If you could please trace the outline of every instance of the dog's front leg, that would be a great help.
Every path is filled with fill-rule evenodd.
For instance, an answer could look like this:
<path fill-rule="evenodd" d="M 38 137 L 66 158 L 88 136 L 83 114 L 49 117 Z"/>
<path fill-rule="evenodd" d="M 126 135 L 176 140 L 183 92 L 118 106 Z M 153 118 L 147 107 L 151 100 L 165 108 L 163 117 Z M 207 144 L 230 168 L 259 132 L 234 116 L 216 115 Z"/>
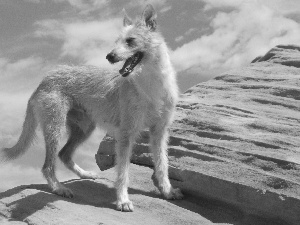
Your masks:
<path fill-rule="evenodd" d="M 116 190 L 117 194 L 117 210 L 128 212 L 129 211 L 133 211 L 133 205 L 128 196 L 129 174 L 129 170 L 130 160 L 132 149 L 134 138 L 134 137 L 128 135 L 121 132 L 121 133 L 117 139 L 116 149 L 116 153 L 117 159 L 116 157 L 117 166 L 116 164 L 117 174 L 117 179 L 115 185 Z"/>
<path fill-rule="evenodd" d="M 171 186 L 168 174 L 168 155 L 167 150 L 168 136 L 168 132 L 166 126 L 162 125 L 165 124 L 162 122 L 150 128 L 150 148 L 153 155 L 154 164 L 155 166 L 153 179 L 154 183 L 158 188 L 162 194 L 166 199 L 182 199 L 183 195 L 179 188 L 174 188 Z"/>

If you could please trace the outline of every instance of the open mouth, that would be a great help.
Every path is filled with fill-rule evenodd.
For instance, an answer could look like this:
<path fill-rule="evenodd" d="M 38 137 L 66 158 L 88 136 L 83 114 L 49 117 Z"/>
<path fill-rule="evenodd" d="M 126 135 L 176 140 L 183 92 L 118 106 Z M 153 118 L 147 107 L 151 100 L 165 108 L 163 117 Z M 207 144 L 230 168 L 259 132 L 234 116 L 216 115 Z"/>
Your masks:
<path fill-rule="evenodd" d="M 126 60 L 123 66 L 119 71 L 119 72 L 123 77 L 127 77 L 133 70 L 136 65 L 140 62 L 143 57 L 143 53 L 142 52 L 138 52 L 136 53 L 132 56 Z"/>

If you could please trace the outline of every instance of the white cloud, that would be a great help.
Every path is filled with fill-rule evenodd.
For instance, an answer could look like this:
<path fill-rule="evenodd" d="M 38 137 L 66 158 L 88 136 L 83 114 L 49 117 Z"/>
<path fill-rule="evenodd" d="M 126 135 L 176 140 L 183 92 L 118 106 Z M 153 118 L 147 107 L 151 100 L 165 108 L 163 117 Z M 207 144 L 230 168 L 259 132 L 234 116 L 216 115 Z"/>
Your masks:
<path fill-rule="evenodd" d="M 67 2 L 73 7 L 78 10 L 80 14 L 87 14 L 93 11 L 95 11 L 104 8 L 109 2 L 109 0 L 53 0 L 56 2 Z"/>
<path fill-rule="evenodd" d="M 152 4 L 155 8 L 162 7 L 166 4 L 167 0 L 142 0 L 144 1 L 138 0 L 130 0 L 130 1 L 129 5 L 133 6 L 137 6 L 144 7 L 148 4 Z"/>
<path fill-rule="evenodd" d="M 281 13 L 286 14 L 298 12 L 300 11 L 300 1 L 296 0 L 225 0 L 227 1 L 221 0 L 199 0 L 206 3 L 205 8 L 205 10 L 209 10 L 213 8 L 221 8 L 226 7 L 239 8 L 243 5 L 245 4 L 254 5 L 252 4 L 260 5 L 264 5 L 273 10 Z"/>
<path fill-rule="evenodd" d="M 104 8 L 109 4 L 110 0 L 23 0 L 26 2 L 39 4 L 37 3 L 44 3 L 48 1 L 52 1 L 56 3 L 61 3 L 65 2 L 69 4 L 72 7 L 77 10 L 77 12 L 83 15 L 89 14 L 91 12 L 103 9 Z"/>
<path fill-rule="evenodd" d="M 1 92 L 14 93 L 18 91 L 32 91 L 36 86 L 45 74 L 51 67 L 50 63 L 47 65 L 42 58 L 31 56 L 33 57 L 24 58 L 14 61 L 4 58 L 0 58 L 0 88 Z"/>
<path fill-rule="evenodd" d="M 300 44 L 300 25 L 292 19 L 288 19 L 281 13 L 277 12 L 265 5 L 259 4 L 255 1 L 253 2 L 247 1 L 247 2 L 235 0 L 229 1 L 215 1 L 208 1 L 215 7 L 219 7 L 224 6 L 226 2 L 228 6 L 233 6 L 237 8 L 228 13 L 220 12 L 216 14 L 211 23 L 213 30 L 211 34 L 203 36 L 181 46 L 173 51 L 172 58 L 177 70 L 181 71 L 193 68 L 201 68 L 205 70 L 209 70 L 217 68 L 225 70 L 238 67 L 247 64 L 258 55 L 262 55 L 271 48 L 279 44 Z"/>
<path fill-rule="evenodd" d="M 297 11 L 299 14 L 300 10 L 300 1 L 296 0 L 274 0 L 262 1 L 263 0 L 259 1 L 261 2 L 272 9 L 276 11 L 280 12 L 284 14 L 296 13 Z"/>
<path fill-rule="evenodd" d="M 172 6 L 170 5 L 166 5 L 168 6 L 164 6 L 161 10 L 160 8 L 160 13 L 165 13 L 171 10 L 172 8 Z"/>
<path fill-rule="evenodd" d="M 184 40 L 184 36 L 179 36 L 175 38 L 176 43 L 177 42 L 181 42 L 180 41 Z"/>
<path fill-rule="evenodd" d="M 1 179 L 0 192 L 21 185 L 26 185 L 34 183 L 45 183 L 45 182 L 44 178 L 43 178 L 40 170 L 36 168 L 20 166 L 12 163 L 8 163 L 6 164 L 2 164 L 1 166 L 0 175 Z"/>
<path fill-rule="evenodd" d="M 40 3 L 40 0 L 25 0 L 25 2 L 36 3 Z"/>
<path fill-rule="evenodd" d="M 9 142 L 11 137 L 17 135 L 15 134 L 20 132 L 19 131 L 22 125 L 23 119 L 24 118 L 26 105 L 29 98 L 30 94 L 21 92 L 19 93 L 14 94 L 2 92 L 0 92 L 1 95 L 0 100 L 0 108 L 1 112 L 0 117 L 1 122 L 0 125 L 0 137 L 1 143 L 0 147 L 4 146 Z"/>
<path fill-rule="evenodd" d="M 175 38 L 176 43 L 177 42 L 180 42 L 184 40 L 184 39 L 192 34 L 198 30 L 195 28 L 191 28 L 185 32 L 184 35 L 181 35 Z"/>
<path fill-rule="evenodd" d="M 48 19 L 46 20 L 38 21 L 34 24 L 37 29 L 35 30 L 34 34 L 35 36 L 40 38 L 43 37 L 47 37 L 47 36 L 59 39 L 63 39 L 64 37 L 64 25 L 61 21 L 53 19 Z"/>
<path fill-rule="evenodd" d="M 244 0 L 225 0 L 227 1 L 221 0 L 200 0 L 206 3 L 205 10 L 209 10 L 213 8 L 230 7 L 238 7 L 242 4 L 249 2 L 251 2 L 251 0 L 250 1 Z M 255 2 L 257 0 L 252 0 L 252 2 Z"/>
<path fill-rule="evenodd" d="M 113 18 L 111 19 L 96 21 L 84 21 L 67 22 L 55 20 L 50 20 L 40 21 L 36 23 L 37 31 L 36 29 L 35 35 L 38 37 L 50 37 L 62 40 L 63 42 L 61 56 L 70 56 L 75 58 L 81 60 L 82 63 L 96 65 L 100 65 L 106 67 L 110 65 L 105 58 L 106 54 L 111 51 L 113 42 L 117 37 L 120 31 L 122 24 L 122 18 Z"/>
<path fill-rule="evenodd" d="M 121 27 L 122 21 L 119 17 L 118 19 L 112 19 L 104 21 L 79 22 L 77 23 L 67 24 L 65 27 L 65 38 L 63 47 L 62 52 L 63 55 L 68 55 L 81 58 L 85 63 L 90 64 L 96 65 L 109 66 L 109 64 L 105 58 L 106 54 L 111 51 L 113 42 L 117 37 Z"/>

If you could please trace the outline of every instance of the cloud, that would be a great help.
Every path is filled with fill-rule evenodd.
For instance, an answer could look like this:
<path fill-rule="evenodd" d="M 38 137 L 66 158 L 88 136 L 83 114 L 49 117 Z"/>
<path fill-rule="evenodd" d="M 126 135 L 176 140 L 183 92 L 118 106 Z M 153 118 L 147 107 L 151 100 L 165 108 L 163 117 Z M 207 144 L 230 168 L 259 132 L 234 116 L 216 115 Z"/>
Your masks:
<path fill-rule="evenodd" d="M 300 11 L 300 1 L 296 0 L 244 0 L 225 0 L 227 1 L 221 0 L 199 0 L 206 3 L 205 8 L 205 10 L 209 10 L 215 8 L 230 7 L 235 8 L 239 8 L 244 4 L 250 4 L 263 5 L 277 12 L 284 13 L 282 14 L 287 14 L 291 13 L 298 12 Z"/>
<path fill-rule="evenodd" d="M 227 1 L 221 0 L 200 0 L 206 3 L 204 10 L 209 10 L 213 8 L 231 7 L 238 7 L 242 5 L 240 4 L 244 4 L 248 2 L 247 0 L 225 0 Z M 252 1 L 253 2 L 256 0 Z"/>
<path fill-rule="evenodd" d="M 177 42 L 180 42 L 184 40 L 184 39 L 192 34 L 197 31 L 200 31 L 195 28 L 191 28 L 185 32 L 184 35 L 181 35 L 175 38 L 176 43 Z M 203 28 L 202 30 L 204 30 Z"/>
<path fill-rule="evenodd" d="M 151 4 L 156 8 L 160 7 L 164 7 L 167 1 L 168 0 L 141 0 L 143 1 L 139 0 L 130 0 L 129 5 L 137 7 L 136 6 L 142 7 L 144 8 L 147 4 Z"/>
<path fill-rule="evenodd" d="M 243 1 L 234 0 L 230 1 L 219 1 L 209 1 L 209 7 L 216 7 L 227 6 L 236 7 L 228 12 L 218 12 L 212 20 L 210 26 L 214 29 L 212 33 L 201 37 L 179 47 L 172 52 L 172 58 L 178 71 L 183 71 L 198 68 L 208 71 L 216 68 L 225 70 L 242 66 L 248 64 L 255 57 L 263 54 L 271 48 L 279 44 L 296 44 L 300 43 L 300 25 L 295 21 L 286 17 L 281 13 L 275 11 L 269 7 L 255 2 L 251 3 Z"/>
<path fill-rule="evenodd" d="M 111 51 L 113 42 L 117 37 L 119 33 L 121 27 L 122 21 L 119 17 L 114 19 L 100 21 L 80 22 L 68 24 L 64 27 L 65 33 L 65 38 L 64 43 L 62 49 L 62 55 L 67 55 L 81 58 L 85 63 L 95 65 L 109 66 L 109 64 L 105 58 L 106 54 Z"/>
<path fill-rule="evenodd" d="M 22 58 L 16 61 L 13 61 L 6 58 L 0 58 L 0 92 L 13 94 L 17 92 L 17 91 L 21 91 L 25 92 L 32 91 L 40 81 L 46 73 L 53 66 L 49 63 L 46 63 L 43 59 L 39 57 L 31 56 L 32 57 Z"/>
<path fill-rule="evenodd" d="M 36 3 L 40 3 L 40 0 L 25 0 L 25 2 Z"/>
<path fill-rule="evenodd" d="M 47 20 L 37 21 L 33 24 L 36 28 L 35 33 L 34 31 L 34 36 L 40 38 L 46 37 L 50 37 L 58 39 L 63 39 L 65 34 L 64 33 L 64 25 L 61 21 L 53 19 L 45 19 Z"/>
<path fill-rule="evenodd" d="M 66 2 L 72 6 L 74 8 L 81 14 L 89 14 L 89 13 L 94 11 L 99 10 L 107 6 L 110 1 L 108 0 L 52 0 L 55 2 Z"/>
<path fill-rule="evenodd" d="M 128 4 L 124 6 L 126 7 L 124 8 L 139 8 L 140 11 L 145 9 L 143 8 L 145 8 L 147 4 L 151 4 L 158 13 L 163 14 L 169 12 L 173 7 L 170 1 L 168 3 L 168 0 L 142 0 L 144 1 L 138 0 L 130 0 Z"/>
<path fill-rule="evenodd" d="M 1 165 L 0 175 L 1 179 L 0 192 L 20 185 L 24 185 L 36 183 L 45 183 L 45 181 L 43 178 L 40 170 L 36 168 L 20 166 L 12 163 L 8 163 L 4 165 Z"/>
<path fill-rule="evenodd" d="M 79 59 L 82 63 L 107 67 L 110 65 L 105 58 L 106 54 L 111 51 L 113 42 L 117 37 L 122 25 L 122 18 L 112 18 L 110 19 L 102 20 L 98 21 L 94 20 L 90 21 L 82 21 L 68 22 L 56 20 L 46 20 L 37 22 L 35 34 L 38 37 L 49 37 L 61 40 L 63 42 L 61 52 L 61 57 L 67 56 Z"/>
<path fill-rule="evenodd" d="M 166 5 L 168 6 L 164 6 L 164 7 L 160 9 L 160 13 L 165 13 L 171 10 L 172 8 L 172 6 L 170 5 Z"/>
<path fill-rule="evenodd" d="M 35 29 L 34 36 L 40 38 L 52 38 L 61 41 L 61 52 L 60 56 L 74 59 L 79 63 L 111 68 L 111 66 L 106 59 L 106 55 L 110 52 L 113 47 L 114 40 L 117 38 L 122 27 L 122 17 L 121 12 L 116 15 L 111 14 L 114 10 L 111 4 L 108 4 L 109 1 L 103 0 L 95 6 L 97 8 L 106 7 L 104 11 L 102 8 L 101 14 L 106 13 L 106 17 L 101 16 L 84 17 L 56 19 L 48 19 L 35 22 Z M 157 8 L 165 12 L 171 9 L 171 6 L 166 4 L 167 0 L 151 0 L 143 1 L 131 0 L 124 4 L 124 7 L 134 8 L 137 7 L 144 8 L 145 5 L 151 3 Z M 74 1 L 68 0 L 53 0 L 57 2 L 69 2 L 74 7 L 83 10 L 96 4 L 97 1 L 92 0 L 88 1 L 78 0 Z M 105 12 L 106 8 L 110 13 Z"/>
<path fill-rule="evenodd" d="M 180 41 L 184 40 L 184 36 L 181 35 L 181 36 L 176 37 L 175 40 L 176 42 L 180 42 Z"/>

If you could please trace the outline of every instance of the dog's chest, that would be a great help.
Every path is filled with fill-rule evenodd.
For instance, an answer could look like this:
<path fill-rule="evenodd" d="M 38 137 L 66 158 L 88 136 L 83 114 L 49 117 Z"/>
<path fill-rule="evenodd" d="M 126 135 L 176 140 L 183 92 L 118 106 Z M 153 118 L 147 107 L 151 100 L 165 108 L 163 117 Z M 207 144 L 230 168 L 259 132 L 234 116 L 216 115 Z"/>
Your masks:
<path fill-rule="evenodd" d="M 137 75 L 134 78 L 134 82 L 136 83 L 136 87 L 139 94 L 143 100 L 146 100 L 150 102 L 155 105 L 161 101 L 165 96 L 166 92 L 167 91 L 165 86 L 166 78 L 166 77 L 159 69 L 155 68 L 147 68 L 145 65 L 144 68 L 137 71 Z"/>
<path fill-rule="evenodd" d="M 136 85 L 137 93 L 139 97 L 139 102 L 140 108 L 145 117 L 146 120 L 152 120 L 156 119 L 161 116 L 164 111 L 168 110 L 170 100 L 170 96 L 169 92 L 159 74 L 143 74 L 143 76 L 138 77 L 135 79 Z"/>

